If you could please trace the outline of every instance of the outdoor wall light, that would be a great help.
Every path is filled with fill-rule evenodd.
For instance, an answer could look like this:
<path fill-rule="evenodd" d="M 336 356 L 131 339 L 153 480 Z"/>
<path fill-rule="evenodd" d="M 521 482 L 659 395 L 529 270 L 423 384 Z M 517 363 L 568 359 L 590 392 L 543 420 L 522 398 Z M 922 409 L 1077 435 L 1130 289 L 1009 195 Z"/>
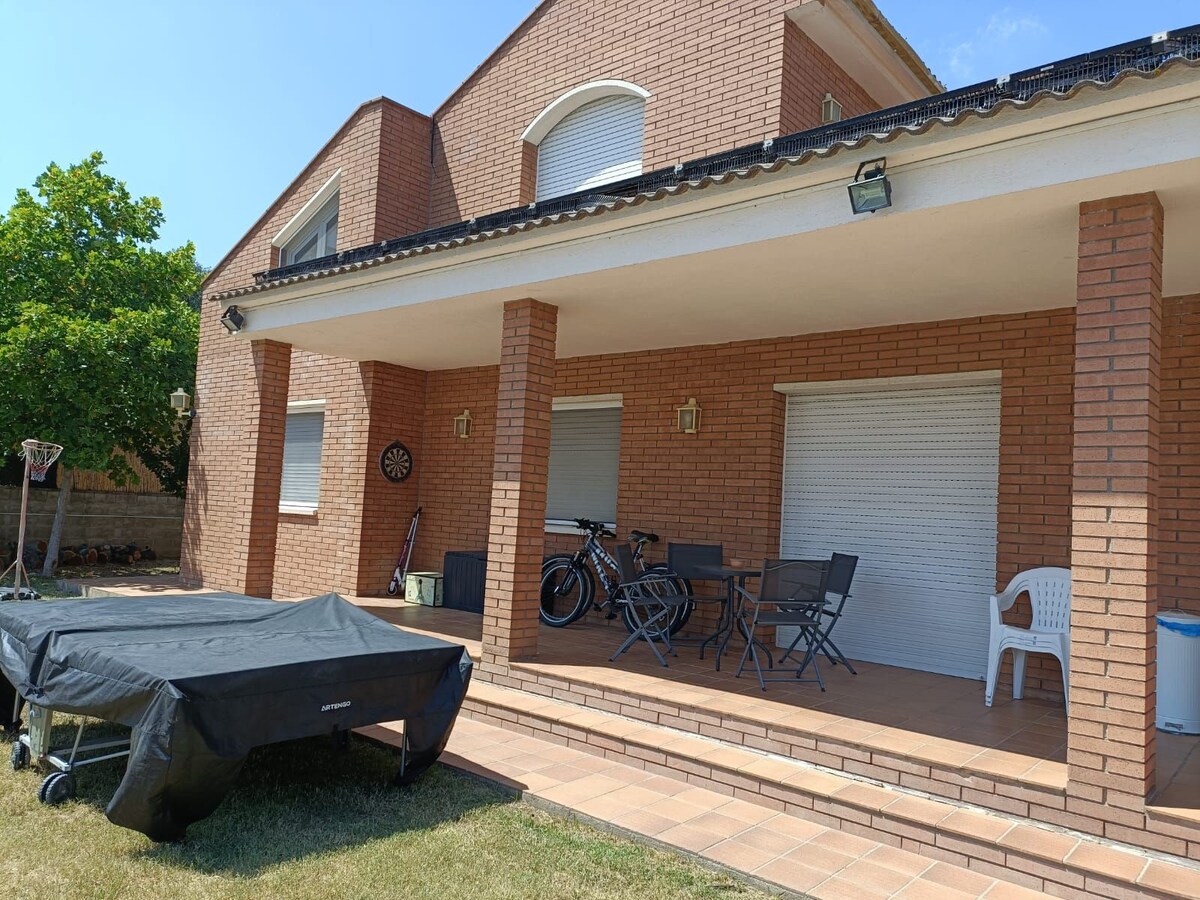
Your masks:
<path fill-rule="evenodd" d="M 689 434 L 697 433 L 700 427 L 701 409 L 697 404 L 696 398 L 691 397 L 685 405 L 677 408 L 678 427 L 681 432 Z"/>
<path fill-rule="evenodd" d="M 463 438 L 470 438 L 472 431 L 472 417 L 469 410 L 465 409 L 462 413 L 454 418 L 454 433 L 456 437 Z"/>
<path fill-rule="evenodd" d="M 171 408 L 175 410 L 178 417 L 194 417 L 194 413 L 191 409 L 192 396 L 181 387 L 174 392 L 170 394 L 170 402 Z"/>
<path fill-rule="evenodd" d="M 887 159 L 882 157 L 860 163 L 853 182 L 847 186 L 854 215 L 891 207 L 891 192 L 890 183 L 885 173 Z M 863 172 L 869 166 L 875 166 L 869 171 Z"/>
<path fill-rule="evenodd" d="M 239 333 L 243 328 L 245 321 L 244 315 L 239 311 L 238 307 L 235 305 L 227 308 L 220 319 L 221 324 L 232 334 Z"/>

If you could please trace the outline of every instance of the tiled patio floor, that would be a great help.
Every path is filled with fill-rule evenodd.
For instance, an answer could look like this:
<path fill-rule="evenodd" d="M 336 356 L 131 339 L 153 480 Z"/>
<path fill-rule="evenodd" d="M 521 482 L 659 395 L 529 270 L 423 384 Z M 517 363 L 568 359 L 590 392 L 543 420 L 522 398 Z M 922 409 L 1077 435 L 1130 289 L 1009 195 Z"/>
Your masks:
<path fill-rule="evenodd" d="M 971 870 L 836 830 L 679 781 L 559 745 L 524 736 L 460 717 L 442 762 L 509 785 L 528 799 L 614 826 L 620 830 L 821 900 L 896 898 L 938 898 L 942 900 L 1038 898 L 1048 896 Z M 387 725 L 361 730 L 379 740 L 398 742 L 401 734 Z"/>
<path fill-rule="evenodd" d="M 523 668 L 606 684 L 646 688 L 662 696 L 786 724 L 832 738 L 870 743 L 873 747 L 959 766 L 974 760 L 987 766 L 988 772 L 1009 777 L 1030 777 L 1051 787 L 1065 784 L 1066 715 L 1060 705 L 1038 700 L 998 697 L 992 709 L 984 706 L 981 682 L 867 663 L 854 663 L 859 674 L 853 676 L 842 667 L 822 666 L 828 689 L 823 694 L 815 684 L 770 683 L 764 693 L 751 671 L 735 678 L 740 641 L 732 658 L 725 656 L 720 673 L 715 670 L 711 647 L 702 661 L 695 645 L 680 645 L 668 669 L 660 666 L 645 646 L 637 646 L 612 664 L 607 659 L 625 634 L 622 624 L 588 620 L 563 629 L 542 628 L 538 659 Z M 364 598 L 359 602 L 395 624 L 452 635 L 459 639 L 478 640 L 479 617 L 454 611 L 386 604 Z"/>
<path fill-rule="evenodd" d="M 868 663 L 854 663 L 859 674 L 853 677 L 842 667 L 823 666 L 828 689 L 824 694 L 813 684 L 772 683 L 764 693 L 751 672 L 734 678 L 741 643 L 734 640 L 735 653 L 715 672 L 711 648 L 702 661 L 695 645 L 679 646 L 669 668 L 660 667 L 645 646 L 638 646 L 612 664 L 607 659 L 625 634 L 621 623 L 588 620 L 561 629 L 541 628 L 538 661 L 521 665 L 529 670 L 645 692 L 726 712 L 798 727 L 814 733 L 949 766 L 964 767 L 1049 788 L 1062 788 L 1066 781 L 1066 715 L 1060 704 L 1029 698 L 1017 702 L 998 691 L 992 708 L 985 707 L 982 682 Z M 1158 741 L 1160 790 L 1156 805 L 1200 821 L 1200 737 L 1160 734 Z M 410 606 L 390 599 L 356 598 L 356 602 L 394 624 L 452 637 L 478 653 L 481 617 L 453 610 Z"/>

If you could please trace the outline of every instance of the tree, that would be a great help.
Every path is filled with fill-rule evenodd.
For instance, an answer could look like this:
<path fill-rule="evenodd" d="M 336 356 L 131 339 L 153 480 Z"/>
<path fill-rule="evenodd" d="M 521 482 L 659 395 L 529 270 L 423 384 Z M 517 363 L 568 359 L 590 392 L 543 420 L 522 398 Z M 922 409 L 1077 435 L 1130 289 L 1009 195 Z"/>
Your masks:
<path fill-rule="evenodd" d="M 167 252 L 153 246 L 164 218 L 158 198 L 133 199 L 123 183 L 105 173 L 103 156 L 97 152 L 67 169 L 52 163 L 34 183 L 34 193 L 21 188 L 9 213 L 0 216 L 0 394 L 0 453 L 16 452 L 22 439 L 30 437 L 63 445 L 59 499 L 48 547 L 45 575 L 55 563 L 75 469 L 103 471 L 121 485 L 137 478 L 121 450 L 137 456 L 167 485 L 181 493 L 186 471 L 187 428 L 169 407 L 168 394 L 177 387 L 193 388 L 198 340 L 198 313 L 189 301 L 202 280 L 191 243 Z"/>

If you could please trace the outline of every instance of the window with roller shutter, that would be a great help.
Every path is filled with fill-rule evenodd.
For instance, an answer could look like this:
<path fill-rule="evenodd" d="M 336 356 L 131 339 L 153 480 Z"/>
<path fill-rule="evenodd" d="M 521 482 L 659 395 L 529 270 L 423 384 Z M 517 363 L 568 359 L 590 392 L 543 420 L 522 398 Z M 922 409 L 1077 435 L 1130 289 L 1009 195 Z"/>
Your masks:
<path fill-rule="evenodd" d="M 615 95 L 592 101 L 568 114 L 538 143 L 536 199 L 541 200 L 573 193 L 641 174 L 645 101 L 639 96 Z"/>

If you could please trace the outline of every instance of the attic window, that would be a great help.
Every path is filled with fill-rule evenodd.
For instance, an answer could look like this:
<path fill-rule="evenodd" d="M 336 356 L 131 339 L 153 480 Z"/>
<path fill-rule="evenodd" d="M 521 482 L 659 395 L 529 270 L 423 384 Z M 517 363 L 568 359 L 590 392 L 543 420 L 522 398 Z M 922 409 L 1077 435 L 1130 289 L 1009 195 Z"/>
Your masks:
<path fill-rule="evenodd" d="M 281 265 L 292 265 L 325 256 L 336 252 L 337 244 L 338 209 L 339 194 L 335 193 L 308 223 L 282 248 Z"/>
<path fill-rule="evenodd" d="M 272 245 L 279 250 L 278 265 L 287 266 L 322 257 L 336 252 L 341 169 L 337 169 L 292 217 L 272 240 Z"/>
<path fill-rule="evenodd" d="M 822 124 L 826 124 L 838 122 L 842 120 L 842 107 L 840 103 L 833 98 L 832 94 L 827 92 L 822 102 L 821 113 L 821 118 Z"/>

